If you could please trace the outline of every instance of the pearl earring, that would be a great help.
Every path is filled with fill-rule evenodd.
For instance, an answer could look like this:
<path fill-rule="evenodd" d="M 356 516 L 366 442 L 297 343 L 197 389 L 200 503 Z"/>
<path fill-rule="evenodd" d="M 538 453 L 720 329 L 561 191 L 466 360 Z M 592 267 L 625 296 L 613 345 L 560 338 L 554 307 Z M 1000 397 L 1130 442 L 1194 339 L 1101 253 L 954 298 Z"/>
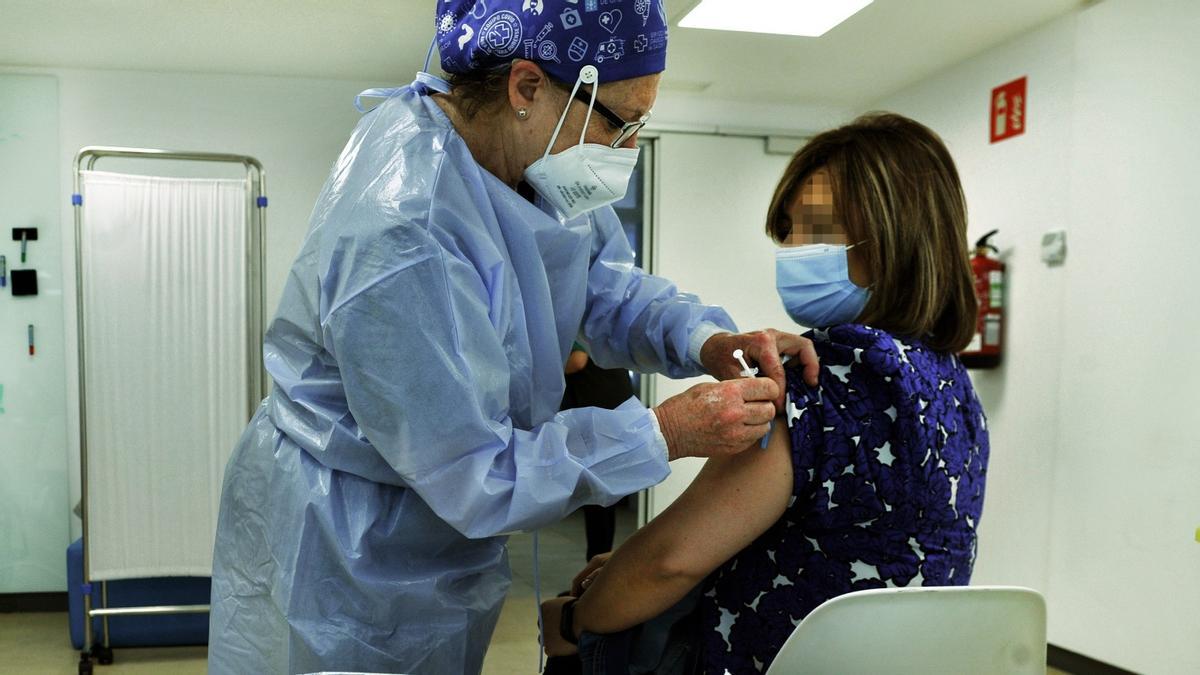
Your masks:
<path fill-rule="evenodd" d="M 517 116 L 521 119 L 526 119 L 529 113 L 526 108 L 520 108 L 516 110 Z"/>

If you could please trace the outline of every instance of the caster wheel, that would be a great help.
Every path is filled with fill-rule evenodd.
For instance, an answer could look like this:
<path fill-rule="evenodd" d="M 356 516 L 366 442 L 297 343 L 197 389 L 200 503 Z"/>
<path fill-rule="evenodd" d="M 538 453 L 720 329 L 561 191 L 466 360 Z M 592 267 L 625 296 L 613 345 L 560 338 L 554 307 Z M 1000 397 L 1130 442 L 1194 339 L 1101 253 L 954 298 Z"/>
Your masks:
<path fill-rule="evenodd" d="M 81 655 L 81 657 L 78 666 L 78 675 L 93 675 L 93 665 L 90 657 L 85 653 Z"/>
<path fill-rule="evenodd" d="M 93 657 L 102 665 L 110 665 L 114 662 L 113 652 L 111 647 L 95 646 L 92 651 Z"/>

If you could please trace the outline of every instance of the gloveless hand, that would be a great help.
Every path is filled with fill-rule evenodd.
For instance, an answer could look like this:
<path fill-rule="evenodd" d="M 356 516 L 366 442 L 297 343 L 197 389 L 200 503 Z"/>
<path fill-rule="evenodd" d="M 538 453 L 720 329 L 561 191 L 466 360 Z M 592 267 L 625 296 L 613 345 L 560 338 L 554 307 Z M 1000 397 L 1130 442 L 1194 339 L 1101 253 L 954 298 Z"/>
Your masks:
<path fill-rule="evenodd" d="M 667 442 L 669 459 L 673 460 L 684 456 L 707 457 L 731 455 L 743 451 L 760 440 L 769 430 L 769 423 L 775 416 L 774 400 L 779 396 L 780 388 L 774 381 L 764 378 L 747 378 L 720 382 L 698 384 L 684 392 L 668 399 L 654 409 L 661 430 Z"/>
<path fill-rule="evenodd" d="M 700 355 L 702 364 L 708 373 L 719 380 L 731 380 L 742 377 L 742 367 L 733 356 L 734 350 L 741 349 L 750 365 L 759 369 L 758 377 L 770 378 L 779 388 L 774 400 L 776 411 L 784 412 L 786 389 L 786 378 L 780 355 L 789 355 L 801 365 L 805 383 L 816 387 L 819 370 L 819 360 L 811 341 L 799 335 L 769 329 L 743 334 L 719 333 L 708 339 L 702 347 Z"/>

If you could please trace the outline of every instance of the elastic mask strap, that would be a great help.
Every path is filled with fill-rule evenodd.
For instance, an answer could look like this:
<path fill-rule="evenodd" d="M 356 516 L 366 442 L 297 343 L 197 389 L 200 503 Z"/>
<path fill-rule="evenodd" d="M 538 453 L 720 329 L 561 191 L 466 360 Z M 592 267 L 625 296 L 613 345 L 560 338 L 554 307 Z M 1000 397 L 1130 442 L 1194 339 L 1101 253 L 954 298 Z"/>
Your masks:
<path fill-rule="evenodd" d="M 554 145 L 563 126 L 572 101 L 573 101 L 575 93 L 581 85 L 581 80 L 577 79 L 573 89 L 572 93 L 556 126 L 553 134 L 543 156 L 543 160 L 550 155 L 550 152 Z"/>
<path fill-rule="evenodd" d="M 549 156 L 563 126 L 571 105 L 575 101 L 575 96 L 584 81 L 584 73 L 590 68 L 595 71 L 595 66 L 585 66 L 579 74 L 552 136 L 544 154 L 543 159 Z M 598 77 L 593 76 L 592 89 L 592 95 L 582 132 L 580 138 L 580 144 L 584 143 L 584 139 L 596 98 L 596 91 L 598 84 Z"/>
<path fill-rule="evenodd" d="M 847 246 L 845 250 L 848 251 L 851 249 L 868 243 L 868 240 L 863 240 L 854 244 Z M 857 288 L 863 288 L 856 285 L 851 278 L 849 280 L 849 261 L 847 257 L 847 279 Z M 875 284 L 872 284 L 868 286 L 863 290 L 871 291 L 874 288 Z"/>
<path fill-rule="evenodd" d="M 585 121 L 581 131 L 579 142 L 580 146 L 584 144 L 587 130 L 590 124 L 590 120 L 595 104 L 597 95 L 598 83 L 593 83 L 592 85 L 591 98 L 587 112 L 585 117 Z M 574 100 L 574 91 L 572 94 L 572 100 Z M 579 86 L 579 82 L 577 81 L 576 89 Z"/>
<path fill-rule="evenodd" d="M 831 254 L 835 251 L 844 253 L 856 247 L 867 244 L 867 240 L 863 240 L 854 244 L 846 245 L 824 244 L 815 244 L 793 248 L 784 248 L 777 250 L 776 255 L 781 258 L 806 258 L 816 256 Z"/>

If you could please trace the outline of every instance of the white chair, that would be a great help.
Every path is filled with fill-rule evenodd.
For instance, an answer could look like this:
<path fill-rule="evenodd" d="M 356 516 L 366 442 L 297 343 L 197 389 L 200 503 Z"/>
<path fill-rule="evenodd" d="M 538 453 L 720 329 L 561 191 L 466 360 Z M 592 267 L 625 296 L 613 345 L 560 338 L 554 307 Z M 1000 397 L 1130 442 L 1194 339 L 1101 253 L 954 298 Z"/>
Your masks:
<path fill-rule="evenodd" d="M 828 600 L 803 619 L 781 649 L 766 675 L 886 673 L 890 675 L 971 674 L 1046 674 L 1046 613 L 1043 595 L 1031 589 L 1017 587 L 981 586 L 977 587 L 926 587 L 877 589 L 851 593 Z"/>

